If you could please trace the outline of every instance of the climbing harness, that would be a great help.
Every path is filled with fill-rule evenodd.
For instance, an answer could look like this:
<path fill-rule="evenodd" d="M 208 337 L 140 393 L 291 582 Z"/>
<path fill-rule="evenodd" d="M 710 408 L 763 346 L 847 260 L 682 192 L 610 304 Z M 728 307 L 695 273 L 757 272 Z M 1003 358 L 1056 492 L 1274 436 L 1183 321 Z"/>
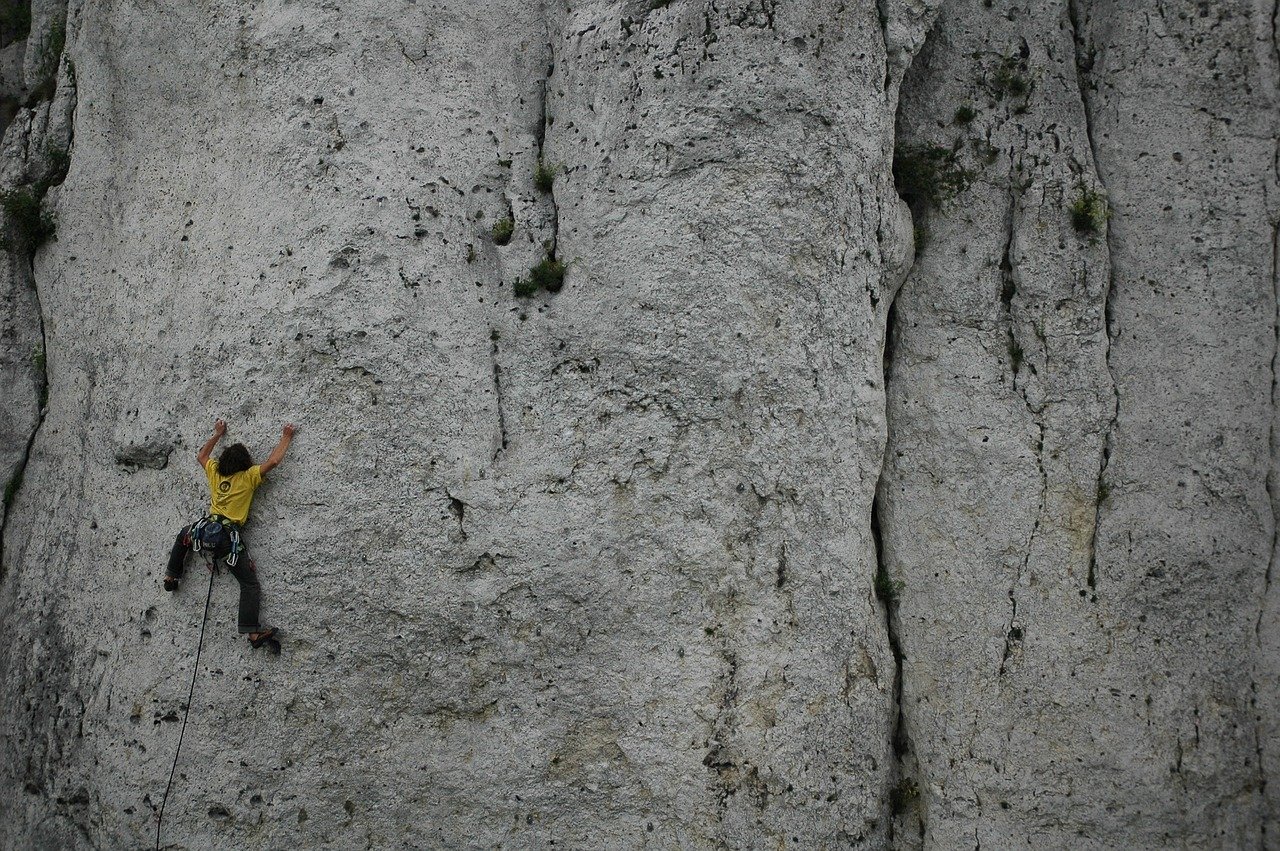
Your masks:
<path fill-rule="evenodd" d="M 171 789 L 186 728 L 197 676 L 210 603 L 214 579 L 216 572 L 211 566 L 209 588 L 207 594 L 189 693 L 184 711 L 181 730 L 170 773 L 157 819 L 156 834 L 156 851 L 160 851 L 161 827 L 166 804 Z M 192 541 L 196 540 L 193 534 Z"/>
<path fill-rule="evenodd" d="M 212 514 L 198 520 L 189 529 L 188 536 L 193 551 L 197 553 L 208 551 L 215 559 L 221 557 L 229 567 L 236 567 L 239 555 L 244 549 L 240 532 L 240 525 L 222 515 Z M 225 556 L 219 555 L 223 549 L 230 549 Z"/>

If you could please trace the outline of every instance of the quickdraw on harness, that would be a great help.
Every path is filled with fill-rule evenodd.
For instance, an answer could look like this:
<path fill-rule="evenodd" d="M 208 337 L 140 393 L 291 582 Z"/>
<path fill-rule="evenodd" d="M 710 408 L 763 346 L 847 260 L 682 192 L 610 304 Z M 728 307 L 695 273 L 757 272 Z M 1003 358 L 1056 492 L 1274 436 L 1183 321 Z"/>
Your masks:
<path fill-rule="evenodd" d="M 240 525 L 223 516 L 214 514 L 202 518 L 192 525 L 188 533 L 192 550 L 197 553 L 208 550 L 216 560 L 224 550 L 226 555 L 222 556 L 229 567 L 235 567 L 244 548 L 241 540 Z"/>

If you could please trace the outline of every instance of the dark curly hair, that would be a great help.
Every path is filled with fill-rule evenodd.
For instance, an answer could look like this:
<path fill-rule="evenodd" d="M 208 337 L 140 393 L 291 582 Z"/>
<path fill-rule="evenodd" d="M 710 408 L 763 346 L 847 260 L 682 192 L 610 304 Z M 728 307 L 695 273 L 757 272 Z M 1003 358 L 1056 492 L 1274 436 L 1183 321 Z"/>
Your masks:
<path fill-rule="evenodd" d="M 218 463 L 218 474 L 225 476 L 230 476 L 249 469 L 253 464 L 250 454 L 246 447 L 239 442 L 226 447 L 219 456 Z"/>

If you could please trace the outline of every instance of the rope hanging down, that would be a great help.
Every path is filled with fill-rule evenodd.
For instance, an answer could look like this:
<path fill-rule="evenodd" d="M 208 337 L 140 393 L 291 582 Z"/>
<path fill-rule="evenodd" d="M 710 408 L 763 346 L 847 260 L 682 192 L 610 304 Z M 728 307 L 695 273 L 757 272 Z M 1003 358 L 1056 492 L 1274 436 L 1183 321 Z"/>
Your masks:
<path fill-rule="evenodd" d="M 211 569 L 209 587 L 207 594 L 196 656 L 188 698 L 184 711 L 181 730 L 170 773 L 157 820 L 155 850 L 160 851 L 160 842 L 162 822 L 166 804 L 172 785 L 184 736 L 194 691 L 207 620 L 215 573 Z"/>

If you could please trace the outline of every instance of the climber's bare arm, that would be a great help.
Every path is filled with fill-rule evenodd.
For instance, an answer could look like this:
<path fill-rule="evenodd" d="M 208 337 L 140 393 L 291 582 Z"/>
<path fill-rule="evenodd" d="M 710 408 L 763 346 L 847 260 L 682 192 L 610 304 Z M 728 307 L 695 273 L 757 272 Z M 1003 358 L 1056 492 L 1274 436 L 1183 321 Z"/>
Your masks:
<path fill-rule="evenodd" d="M 267 459 L 261 466 L 261 472 L 265 475 L 282 461 L 290 445 L 297 428 L 292 424 L 286 424 L 283 428 L 280 440 Z"/>
<path fill-rule="evenodd" d="M 202 469 L 209 459 L 213 450 L 226 431 L 226 422 L 220 419 L 216 421 L 213 434 L 210 438 L 202 447 L 199 451 L 197 458 Z"/>

